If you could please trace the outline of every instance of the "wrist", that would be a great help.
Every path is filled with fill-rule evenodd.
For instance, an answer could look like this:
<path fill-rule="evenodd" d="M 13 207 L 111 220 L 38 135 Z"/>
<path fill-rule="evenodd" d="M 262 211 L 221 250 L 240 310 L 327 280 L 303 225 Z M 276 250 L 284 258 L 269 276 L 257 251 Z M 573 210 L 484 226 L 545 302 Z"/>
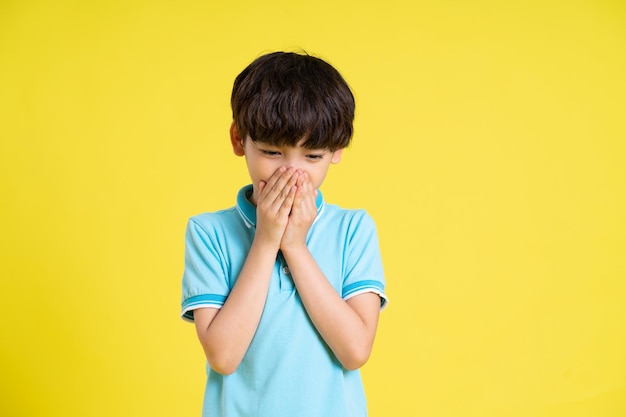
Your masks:
<path fill-rule="evenodd" d="M 284 255 L 296 255 L 302 253 L 308 253 L 309 251 L 305 241 L 300 242 L 293 242 L 289 243 L 281 242 L 280 249 Z"/>
<path fill-rule="evenodd" d="M 270 254 L 276 255 L 280 249 L 280 241 L 278 240 L 268 238 L 261 236 L 257 234 L 252 241 L 251 250 L 253 250 L 253 248 L 258 251 L 263 252 Z"/>

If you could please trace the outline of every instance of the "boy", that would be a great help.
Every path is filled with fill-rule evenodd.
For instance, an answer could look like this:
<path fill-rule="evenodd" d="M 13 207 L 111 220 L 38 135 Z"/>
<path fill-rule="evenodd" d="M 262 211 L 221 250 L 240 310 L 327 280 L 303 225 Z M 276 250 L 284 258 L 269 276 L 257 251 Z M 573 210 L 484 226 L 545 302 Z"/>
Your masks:
<path fill-rule="evenodd" d="M 347 417 L 368 415 L 359 369 L 369 357 L 375 336 L 379 312 L 386 303 L 382 265 L 374 222 L 364 210 L 347 210 L 325 203 L 319 190 L 331 163 L 337 164 L 353 136 L 354 98 L 346 82 L 334 68 L 322 60 L 308 55 L 278 52 L 259 57 L 236 78 L 231 97 L 233 121 L 229 132 L 234 155 L 245 157 L 252 184 L 240 189 L 234 208 L 191 217 L 187 228 L 182 303 L 182 317 L 194 323 L 208 362 L 203 416 L 254 417 Z"/>

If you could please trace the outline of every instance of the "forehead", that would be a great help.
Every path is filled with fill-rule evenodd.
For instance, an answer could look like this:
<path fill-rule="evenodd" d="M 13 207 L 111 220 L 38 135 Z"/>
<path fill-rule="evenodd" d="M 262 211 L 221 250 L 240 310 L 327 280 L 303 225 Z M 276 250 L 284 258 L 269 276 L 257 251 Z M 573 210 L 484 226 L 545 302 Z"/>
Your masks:
<path fill-rule="evenodd" d="M 292 145 L 291 142 L 286 140 L 279 143 L 275 143 L 257 140 L 253 140 L 248 136 L 246 140 L 252 144 L 257 147 L 265 147 L 285 149 L 301 149 L 311 151 L 311 150 L 326 151 L 326 148 L 315 148 L 304 146 L 308 140 L 305 138 L 300 139 L 295 145 Z"/>

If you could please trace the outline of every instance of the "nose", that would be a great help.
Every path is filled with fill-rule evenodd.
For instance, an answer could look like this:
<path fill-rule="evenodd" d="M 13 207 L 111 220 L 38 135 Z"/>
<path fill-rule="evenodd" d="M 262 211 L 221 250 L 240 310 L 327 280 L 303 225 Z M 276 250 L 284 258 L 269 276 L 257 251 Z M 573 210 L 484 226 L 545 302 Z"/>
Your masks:
<path fill-rule="evenodd" d="M 286 167 L 290 167 L 295 169 L 299 169 L 303 171 L 304 171 L 304 164 L 297 158 L 290 158 L 285 161 L 286 165 Z"/>

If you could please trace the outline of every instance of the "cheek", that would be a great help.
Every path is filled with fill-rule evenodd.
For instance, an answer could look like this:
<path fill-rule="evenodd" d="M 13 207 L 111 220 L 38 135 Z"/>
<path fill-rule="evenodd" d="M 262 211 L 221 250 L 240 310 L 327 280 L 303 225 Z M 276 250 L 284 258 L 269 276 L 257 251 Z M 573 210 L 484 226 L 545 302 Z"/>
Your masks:
<path fill-rule="evenodd" d="M 249 168 L 250 176 L 256 181 L 261 181 L 259 180 L 267 181 L 273 174 L 280 165 L 278 164 L 272 163 L 272 161 L 262 160 L 257 160 L 249 163 L 248 168 Z"/>
<path fill-rule="evenodd" d="M 309 177 L 313 186 L 316 188 L 319 188 L 323 182 L 327 173 L 328 168 L 326 167 L 324 168 L 308 171 Z"/>

